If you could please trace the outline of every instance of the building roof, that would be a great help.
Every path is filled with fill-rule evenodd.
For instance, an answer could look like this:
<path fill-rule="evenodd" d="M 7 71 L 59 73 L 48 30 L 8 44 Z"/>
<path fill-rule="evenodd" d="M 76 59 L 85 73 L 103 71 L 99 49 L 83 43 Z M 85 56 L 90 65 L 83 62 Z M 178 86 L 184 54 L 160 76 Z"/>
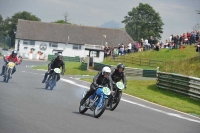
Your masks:
<path fill-rule="evenodd" d="M 45 23 L 47 22 L 31 21 L 18 19 L 16 38 L 19 39 L 23 39 L 39 41 L 52 42 L 78 44 L 87 44 L 98 45 L 102 45 L 102 41 L 103 39 L 103 44 L 108 43 L 108 46 L 115 46 L 121 43 L 128 44 L 130 40 L 132 43 L 132 39 L 126 31 L 119 29 L 101 28 L 97 27 L 81 26 L 69 24 Z M 106 35 L 106 39 L 104 36 L 102 35 Z M 68 39 L 69 36 L 69 41 Z"/>

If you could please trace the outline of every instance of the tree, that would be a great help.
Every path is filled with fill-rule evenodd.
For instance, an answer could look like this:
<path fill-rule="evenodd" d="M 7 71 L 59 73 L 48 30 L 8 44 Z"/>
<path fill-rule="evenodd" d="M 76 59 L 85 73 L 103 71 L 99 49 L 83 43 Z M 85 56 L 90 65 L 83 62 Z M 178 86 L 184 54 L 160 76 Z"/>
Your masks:
<path fill-rule="evenodd" d="M 158 12 L 155 11 L 151 6 L 147 4 L 139 3 L 139 6 L 135 8 L 132 9 L 132 11 L 128 12 L 128 16 L 123 17 L 126 18 L 121 22 L 125 24 L 125 28 L 127 32 L 131 36 L 133 40 L 137 40 L 138 41 L 142 38 L 147 39 L 151 36 L 153 36 L 155 38 L 160 39 L 161 37 L 161 35 L 159 34 L 163 33 L 163 29 L 162 27 L 164 24 Z"/>
<path fill-rule="evenodd" d="M 72 23 L 66 22 L 63 20 L 58 20 L 53 23 L 67 24 L 71 24 Z"/>
<path fill-rule="evenodd" d="M 13 47 L 15 40 L 15 32 L 17 29 L 18 18 L 19 19 L 29 20 L 36 21 L 41 21 L 41 19 L 37 17 L 36 16 L 31 14 L 31 13 L 24 11 L 23 12 L 19 12 L 14 14 L 11 18 L 7 18 L 4 23 L 5 30 L 9 31 L 7 33 L 11 38 L 12 41 L 11 44 Z"/>
<path fill-rule="evenodd" d="M 69 23 L 67 22 L 71 19 L 68 19 L 68 15 L 69 17 L 67 10 L 66 13 L 64 15 L 65 19 L 65 23 Z"/>
<path fill-rule="evenodd" d="M 0 36 L 3 35 L 3 34 L 4 29 L 3 31 L 4 26 L 3 28 L 4 24 L 4 21 L 1 14 L 0 15 Z"/>
<path fill-rule="evenodd" d="M 197 14 L 200 14 L 200 10 L 196 10 Z"/>
<path fill-rule="evenodd" d="M 66 10 L 66 13 L 64 15 L 64 20 L 58 20 L 53 23 L 67 24 L 72 24 L 70 23 L 69 22 L 70 19 L 68 19 L 68 15 L 69 16 Z"/>
<path fill-rule="evenodd" d="M 193 25 L 193 30 L 197 32 L 200 28 L 200 24 L 197 23 L 194 27 Z"/>

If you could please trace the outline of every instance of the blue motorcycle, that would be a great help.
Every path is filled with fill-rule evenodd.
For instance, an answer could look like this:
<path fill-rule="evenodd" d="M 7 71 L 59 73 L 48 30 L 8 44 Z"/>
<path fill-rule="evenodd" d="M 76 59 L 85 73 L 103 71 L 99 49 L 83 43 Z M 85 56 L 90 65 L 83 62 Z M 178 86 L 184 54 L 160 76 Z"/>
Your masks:
<path fill-rule="evenodd" d="M 100 117 L 103 113 L 105 111 L 108 100 L 108 97 L 111 93 L 110 89 L 108 87 L 104 87 L 100 86 L 95 92 L 95 93 L 88 98 L 85 102 L 84 104 L 79 106 L 79 111 L 81 114 L 85 113 L 89 108 L 92 111 L 94 111 L 94 117 L 96 118 Z M 83 98 L 85 96 L 86 92 L 84 92 L 83 94 Z"/>
<path fill-rule="evenodd" d="M 54 71 L 53 72 L 51 75 L 50 74 L 47 80 L 45 85 L 45 89 L 49 89 L 47 88 L 50 87 L 50 90 L 54 90 L 53 89 L 56 85 L 57 80 L 58 76 L 59 73 L 60 75 L 61 70 L 58 68 L 54 68 L 56 69 L 50 69 Z"/>

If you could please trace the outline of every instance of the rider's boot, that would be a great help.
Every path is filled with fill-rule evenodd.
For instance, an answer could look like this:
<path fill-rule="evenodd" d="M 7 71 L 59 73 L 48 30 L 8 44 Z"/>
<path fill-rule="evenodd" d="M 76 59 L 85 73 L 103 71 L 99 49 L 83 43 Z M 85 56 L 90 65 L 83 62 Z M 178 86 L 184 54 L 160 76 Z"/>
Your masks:
<path fill-rule="evenodd" d="M 47 77 L 43 77 L 45 78 L 42 80 L 42 83 L 45 83 Z"/>
<path fill-rule="evenodd" d="M 83 105 L 85 103 L 86 99 L 88 99 L 90 96 L 91 95 L 87 92 L 85 96 L 83 96 L 85 97 L 81 99 L 80 104 L 81 105 Z"/>
<path fill-rule="evenodd" d="M 5 68 L 3 65 L 2 69 L 2 73 L 0 75 L 1 76 L 5 75 L 4 74 Z"/>

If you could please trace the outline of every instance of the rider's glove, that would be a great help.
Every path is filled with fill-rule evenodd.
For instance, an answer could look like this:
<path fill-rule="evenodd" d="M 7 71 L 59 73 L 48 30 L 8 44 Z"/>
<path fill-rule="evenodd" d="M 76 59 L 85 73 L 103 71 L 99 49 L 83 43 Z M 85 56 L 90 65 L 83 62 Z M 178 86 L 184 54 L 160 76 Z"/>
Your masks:
<path fill-rule="evenodd" d="M 102 88 L 103 86 L 102 85 L 98 85 L 98 88 Z"/>
<path fill-rule="evenodd" d="M 64 75 L 64 72 L 61 72 L 61 75 Z"/>

